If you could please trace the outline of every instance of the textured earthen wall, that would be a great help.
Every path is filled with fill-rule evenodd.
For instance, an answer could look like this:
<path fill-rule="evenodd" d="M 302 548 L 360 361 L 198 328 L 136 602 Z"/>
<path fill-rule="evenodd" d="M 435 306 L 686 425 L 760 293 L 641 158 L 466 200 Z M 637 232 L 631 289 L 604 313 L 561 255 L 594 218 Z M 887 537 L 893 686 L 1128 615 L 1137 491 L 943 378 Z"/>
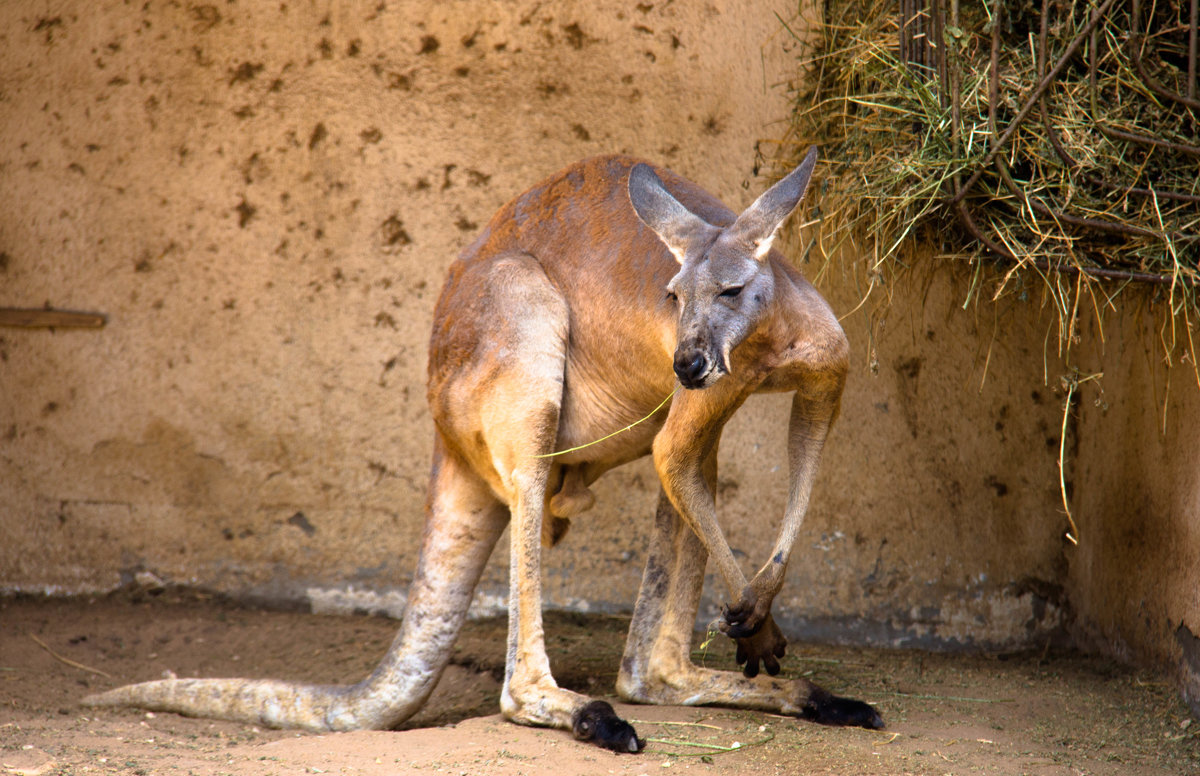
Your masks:
<path fill-rule="evenodd" d="M 1160 665 L 1179 677 L 1193 710 L 1200 714 L 1200 546 L 1200 390 L 1190 357 L 1178 358 L 1191 348 L 1181 327 L 1173 331 L 1159 318 L 1134 307 L 1104 320 L 1102 348 L 1094 321 L 1090 321 L 1089 346 L 1078 356 L 1084 374 L 1104 374 L 1098 385 L 1089 382 L 1080 389 L 1072 501 L 1081 533 L 1081 547 L 1069 554 L 1070 564 L 1067 592 L 1083 642 L 1135 662 Z M 1178 336 L 1174 369 L 1165 367 L 1164 346 L 1174 336 Z"/>
<path fill-rule="evenodd" d="M 3 532 L 0 577 L 8 589 L 104 590 L 144 569 L 169 580 L 284 598 L 313 594 L 328 605 L 328 587 L 402 591 L 418 547 L 431 433 L 424 401 L 424 365 L 431 309 L 449 261 L 503 202 L 540 178 L 582 155 L 625 150 L 665 162 L 742 205 L 763 186 L 752 172 L 756 143 L 784 113 L 782 31 L 768 6 L 747 18 L 738 4 L 408 2 L 387 4 L 297 3 L 5 3 L 0 10 L 0 72 L 4 73 L 0 148 L 3 185 L 1 305 L 100 310 L 110 318 L 101 332 L 3 330 Z M 653 509 L 654 478 L 646 467 L 616 477 L 594 522 L 577 520 L 574 548 L 552 573 L 551 594 L 564 605 L 591 594 L 597 574 L 614 580 L 612 601 L 627 604 L 640 573 L 641 538 L 622 524 Z M 488 581 L 494 594 L 503 594 L 503 558 Z"/>
<path fill-rule="evenodd" d="M 484 3 L 431 1 L 362 5 L 325 3 L 3 3 L 0 16 L 0 306 L 98 310 L 109 316 L 101 331 L 0 329 L 0 589 L 68 593 L 107 590 L 139 575 L 324 609 L 367 608 L 400 613 L 420 534 L 431 430 L 423 396 L 427 329 L 444 268 L 500 204 L 543 176 L 581 156 L 619 150 L 665 163 L 741 208 L 767 185 L 755 162 L 785 131 L 788 80 L 797 74 L 791 40 L 775 17 L 793 12 L 789 3 L 714 2 Z M 1075 479 L 1085 547 L 1065 548 L 1055 469 L 1062 398 L 1042 351 L 1050 323 L 1035 301 L 959 309 L 970 278 L 945 278 L 893 289 L 886 319 L 870 327 L 861 284 L 832 267 L 816 281 L 845 319 L 856 359 L 840 421 L 830 441 L 807 524 L 779 608 L 789 631 L 839 640 L 938 646 L 1042 645 L 1076 612 L 1113 632 L 1093 579 L 1117 595 L 1120 579 L 1098 569 L 1119 553 L 1124 504 L 1144 490 L 1162 532 L 1195 512 L 1194 458 L 1176 458 L 1175 441 L 1134 416 L 1135 439 L 1084 411 Z M 626 609 L 633 603 L 657 487 L 645 461 L 610 475 L 596 487 L 601 502 L 547 558 L 547 597 L 556 606 Z M 728 537 L 749 571 L 764 559 L 783 506 L 786 397 L 754 399 L 732 423 L 722 446 L 721 504 Z M 1125 637 L 1132 655 L 1162 652 L 1164 633 L 1196 610 L 1166 607 L 1147 638 Z M 1147 458 L 1145 479 L 1117 477 L 1115 459 L 1084 454 L 1094 440 Z M 499 606 L 506 590 L 506 552 L 501 546 L 481 587 L 480 604 Z M 1137 587 L 1148 601 L 1174 601 L 1191 570 Z M 1094 511 L 1105 512 L 1105 532 L 1087 527 Z M 1196 401 L 1172 412 L 1194 419 Z"/>

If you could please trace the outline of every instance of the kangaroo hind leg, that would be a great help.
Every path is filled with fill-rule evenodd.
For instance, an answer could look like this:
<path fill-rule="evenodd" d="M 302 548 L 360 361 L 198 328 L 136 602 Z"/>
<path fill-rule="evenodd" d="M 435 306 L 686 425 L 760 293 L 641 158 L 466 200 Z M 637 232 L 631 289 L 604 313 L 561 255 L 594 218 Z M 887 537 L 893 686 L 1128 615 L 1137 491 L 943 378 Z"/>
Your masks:
<path fill-rule="evenodd" d="M 418 564 L 409 592 L 401 628 L 387 654 L 373 673 L 358 689 L 361 707 L 372 709 L 371 714 L 377 721 L 372 727 L 393 728 L 424 705 L 448 663 L 455 641 L 466 618 L 477 585 L 492 550 L 509 521 L 509 510 L 497 499 L 488 486 L 455 453 L 451 452 L 439 434 L 435 438 L 434 460 L 427 505 L 426 527 Z"/>
<path fill-rule="evenodd" d="M 545 647 L 542 609 L 541 552 L 545 525 L 556 517 L 547 510 L 553 474 L 562 474 L 556 462 L 544 455 L 553 451 L 557 438 L 567 359 L 569 316 L 566 301 L 550 282 L 535 257 L 525 254 L 503 254 L 490 263 L 481 309 L 494 311 L 487 322 L 486 339 L 475 350 L 482 368 L 463 375 L 456 390 L 470 391 L 477 418 L 465 439 L 476 440 L 474 450 L 486 449 L 486 463 L 511 512 L 509 631 L 505 678 L 501 699 L 502 713 L 513 722 L 572 730 L 577 737 L 620 751 L 639 751 L 643 746 L 631 727 L 616 716 L 609 704 L 560 688 L 552 675 Z M 491 353 L 505 353 L 503 360 L 487 357 Z"/>
<path fill-rule="evenodd" d="M 660 498 L 647 562 L 616 687 L 622 697 L 634 702 L 679 705 L 712 705 L 756 709 L 806 718 L 825 724 L 883 728 L 883 721 L 871 706 L 858 700 L 837 697 L 808 680 L 760 676 L 748 678 L 740 672 L 709 669 L 695 665 L 690 658 L 691 639 L 701 594 L 707 553 L 694 532 L 684 523 L 664 493 Z"/>

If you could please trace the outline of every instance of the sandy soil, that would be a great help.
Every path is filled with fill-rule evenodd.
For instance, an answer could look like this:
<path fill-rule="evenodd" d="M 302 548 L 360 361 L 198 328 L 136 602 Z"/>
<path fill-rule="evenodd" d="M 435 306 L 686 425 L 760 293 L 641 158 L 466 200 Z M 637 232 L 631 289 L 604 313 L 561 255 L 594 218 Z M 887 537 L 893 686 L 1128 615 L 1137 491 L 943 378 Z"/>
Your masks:
<path fill-rule="evenodd" d="M 619 756 L 577 743 L 565 732 L 523 728 L 504 722 L 496 712 L 503 665 L 504 621 L 471 621 L 457 646 L 451 666 L 429 705 L 404 731 L 314 735 L 135 711 L 90 711 L 77 705 L 84 693 L 159 676 L 168 668 L 182 675 L 256 675 L 343 682 L 364 676 L 390 642 L 396 623 L 382 618 L 318 616 L 294 612 L 263 611 L 204 596 L 168 592 L 155 596 L 124 593 L 100 599 L 3 599 L 0 609 L 0 773 L 265 774 L 303 773 L 642 774 L 680 770 L 709 774 L 777 773 L 964 774 L 1132 774 L 1140 776 L 1200 773 L 1200 734 L 1172 689 L 1158 678 L 1099 659 L 1057 654 L 958 656 L 792 645 L 784 670 L 811 675 L 834 690 L 869 700 L 881 709 L 890 727 L 884 732 L 826 728 L 772 715 L 704 708 L 617 706 L 652 743 L 642 756 Z M 627 621 L 615 617 L 549 615 L 548 646 L 561 684 L 600 696 L 610 697 Z M 730 653 L 718 639 L 701 658 L 711 665 L 732 665 Z"/>

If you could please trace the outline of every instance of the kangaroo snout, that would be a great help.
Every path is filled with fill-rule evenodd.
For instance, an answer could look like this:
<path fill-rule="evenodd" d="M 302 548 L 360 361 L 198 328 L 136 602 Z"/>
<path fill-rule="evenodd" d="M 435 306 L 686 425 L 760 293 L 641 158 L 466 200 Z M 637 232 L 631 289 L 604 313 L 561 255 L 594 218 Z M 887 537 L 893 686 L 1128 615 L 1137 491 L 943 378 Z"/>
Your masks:
<path fill-rule="evenodd" d="M 681 348 L 675 352 L 673 368 L 680 383 L 685 389 L 697 389 L 706 387 L 713 382 L 711 378 L 716 370 L 714 362 L 700 349 L 693 347 Z"/>

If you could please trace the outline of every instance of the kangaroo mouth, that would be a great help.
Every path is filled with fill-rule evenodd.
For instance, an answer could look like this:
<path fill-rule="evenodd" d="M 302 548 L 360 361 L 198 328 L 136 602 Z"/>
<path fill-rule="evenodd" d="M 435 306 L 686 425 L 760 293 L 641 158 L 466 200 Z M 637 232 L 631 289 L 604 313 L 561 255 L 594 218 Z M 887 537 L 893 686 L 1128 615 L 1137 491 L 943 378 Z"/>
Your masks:
<path fill-rule="evenodd" d="M 728 370 L 718 363 L 708 374 L 697 388 L 705 388 L 710 387 L 728 374 Z"/>
<path fill-rule="evenodd" d="M 691 390 L 697 390 L 709 387 L 722 378 L 729 371 L 720 360 L 710 358 L 700 353 L 676 354 L 674 369 L 677 379 L 683 388 Z"/>

